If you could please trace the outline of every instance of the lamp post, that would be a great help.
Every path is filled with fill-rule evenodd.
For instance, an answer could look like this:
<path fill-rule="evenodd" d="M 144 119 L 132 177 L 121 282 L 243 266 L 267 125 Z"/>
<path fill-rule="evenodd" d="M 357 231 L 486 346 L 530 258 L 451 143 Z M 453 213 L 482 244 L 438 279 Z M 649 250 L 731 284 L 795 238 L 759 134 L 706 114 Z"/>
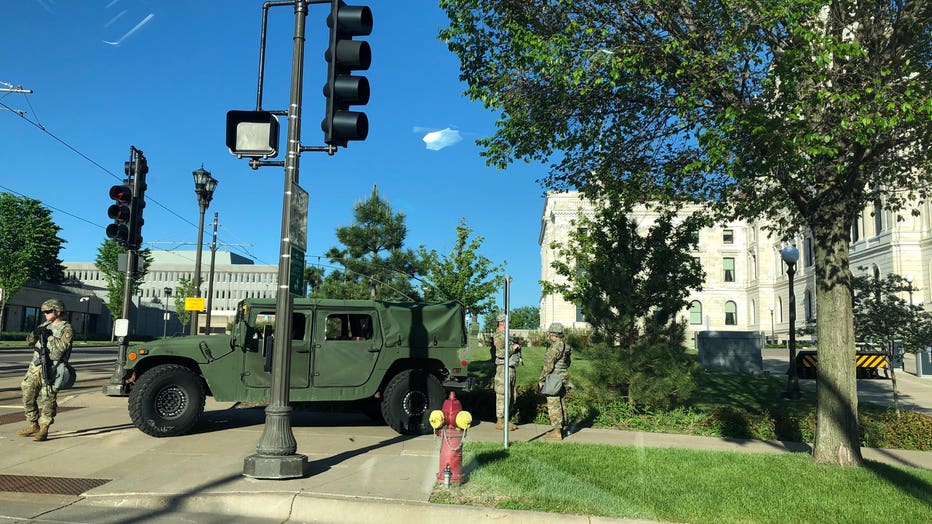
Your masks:
<path fill-rule="evenodd" d="M 799 399 L 801 396 L 799 385 L 796 361 L 795 316 L 795 301 L 794 278 L 796 264 L 799 258 L 799 252 L 796 246 L 791 245 L 783 248 L 780 253 L 783 261 L 787 266 L 787 270 L 789 294 L 788 306 L 789 332 L 788 349 L 789 347 L 789 369 L 787 386 L 783 393 L 784 397 L 792 399 Z"/>
<path fill-rule="evenodd" d="M 166 338 L 167 334 L 167 324 L 168 316 L 167 309 L 168 299 L 170 299 L 172 295 L 172 288 L 168 287 L 164 287 L 163 290 L 164 298 L 165 296 L 163 311 L 163 338 Z"/>
<path fill-rule="evenodd" d="M 770 304 L 769 308 L 771 319 L 771 330 L 772 334 L 771 339 L 774 344 L 776 343 L 775 332 L 774 316 L 775 306 Z"/>
<path fill-rule="evenodd" d="M 87 338 L 88 322 L 89 314 L 90 296 L 84 296 L 79 299 L 79 302 L 85 303 L 85 307 L 86 307 L 84 315 L 83 329 L 84 333 L 84 339 L 85 345 L 87 342 Z"/>
<path fill-rule="evenodd" d="M 200 275 L 201 269 L 201 256 L 205 213 L 212 199 L 218 181 L 211 176 L 211 174 L 202 167 L 192 172 L 195 184 L 195 192 L 197 196 L 199 207 L 199 220 L 197 246 L 195 265 L 194 279 L 195 297 L 200 297 L 201 293 L 200 289 L 201 281 Z M 198 315 L 198 311 L 192 311 L 190 331 L 192 335 L 197 335 Z"/>
<path fill-rule="evenodd" d="M 905 275 L 905 279 L 907 283 L 907 289 L 909 297 L 909 303 L 911 311 L 913 306 L 913 279 L 914 279 L 912 274 Z"/>

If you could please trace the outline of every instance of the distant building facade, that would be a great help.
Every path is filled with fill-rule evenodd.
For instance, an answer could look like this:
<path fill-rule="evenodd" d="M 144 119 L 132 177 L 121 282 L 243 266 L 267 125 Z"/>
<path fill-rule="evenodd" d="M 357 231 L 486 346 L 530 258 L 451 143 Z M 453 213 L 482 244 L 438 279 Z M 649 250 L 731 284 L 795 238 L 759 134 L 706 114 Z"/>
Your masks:
<path fill-rule="evenodd" d="M 189 251 L 152 250 L 152 263 L 134 298 L 134 304 L 140 312 L 136 327 L 137 332 L 148 335 L 159 336 L 165 331 L 170 335 L 184 331 L 185 327 L 179 323 L 175 309 L 175 299 L 182 279 L 193 280 L 196 253 Z M 227 251 L 215 252 L 212 294 L 210 301 L 212 332 L 222 331 L 232 319 L 237 302 L 246 298 L 275 298 L 278 267 L 274 265 L 258 265 L 246 257 Z M 105 278 L 93 262 L 64 262 L 66 281 L 83 288 L 97 290 L 97 295 L 106 301 L 107 285 Z M 201 296 L 207 298 L 209 288 L 211 251 L 203 251 L 201 259 Z M 206 331 L 206 314 L 198 315 L 200 333 Z M 165 288 L 172 289 L 172 297 L 166 297 Z M 162 317 L 167 313 L 169 322 Z"/>
<path fill-rule="evenodd" d="M 687 299 L 690 306 L 679 315 L 688 322 L 688 338 L 693 339 L 696 332 L 706 330 L 757 331 L 772 339 L 785 339 L 789 332 L 789 291 L 786 267 L 780 257 L 780 250 L 786 245 L 762 230 L 760 222 L 733 221 L 700 230 L 698 247 L 692 255 L 698 258 L 706 274 L 703 290 L 692 292 Z M 928 285 L 932 271 L 932 210 L 928 204 L 922 207 L 917 218 L 907 212 L 896 219 L 892 213 L 878 209 L 866 209 L 851 227 L 850 267 L 853 273 L 883 275 L 894 273 L 912 279 L 912 299 L 918 304 L 928 304 L 930 299 Z M 550 245 L 566 243 L 580 213 L 590 218 L 594 217 L 595 207 L 577 192 L 553 192 L 546 195 L 538 241 L 541 251 L 541 281 L 560 282 L 561 278 L 551 266 L 559 252 Z M 794 242 L 800 252 L 794 279 L 796 302 L 796 329 L 813 326 L 817 317 L 813 246 L 811 236 L 805 236 Z M 551 322 L 560 322 L 569 327 L 588 327 L 583 310 L 560 295 L 542 295 L 540 303 L 541 328 L 545 329 Z M 656 213 L 643 210 L 632 215 L 646 231 L 657 218 Z"/>

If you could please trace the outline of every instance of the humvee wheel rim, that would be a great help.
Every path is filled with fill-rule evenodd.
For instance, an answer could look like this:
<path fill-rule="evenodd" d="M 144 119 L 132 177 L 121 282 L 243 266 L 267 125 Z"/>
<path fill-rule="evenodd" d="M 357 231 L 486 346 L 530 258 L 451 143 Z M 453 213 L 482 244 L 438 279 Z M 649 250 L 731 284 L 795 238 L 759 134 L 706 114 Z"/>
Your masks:
<path fill-rule="evenodd" d="M 174 419 L 184 413 L 188 403 L 188 398 L 186 392 L 181 388 L 176 385 L 169 385 L 159 391 L 155 398 L 154 406 L 159 416 L 165 419 Z"/>
<path fill-rule="evenodd" d="M 428 397 L 421 391 L 409 391 L 404 397 L 403 402 L 403 406 L 406 414 L 410 416 L 415 416 L 423 414 L 427 410 L 428 404 Z"/>

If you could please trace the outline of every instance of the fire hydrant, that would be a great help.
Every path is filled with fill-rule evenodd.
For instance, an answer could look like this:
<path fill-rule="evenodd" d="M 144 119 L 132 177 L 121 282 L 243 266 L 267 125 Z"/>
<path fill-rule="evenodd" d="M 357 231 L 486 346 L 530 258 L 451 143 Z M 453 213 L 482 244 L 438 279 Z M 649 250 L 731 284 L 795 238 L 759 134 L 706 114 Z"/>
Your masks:
<path fill-rule="evenodd" d="M 472 420 L 471 414 L 467 411 L 462 410 L 462 404 L 456 397 L 454 392 L 450 392 L 449 398 L 443 402 L 442 410 L 434 410 L 429 417 L 430 422 L 440 440 L 439 468 L 436 479 L 438 483 L 445 486 L 458 485 L 462 482 L 462 445 L 468 428 L 471 424 Z"/>

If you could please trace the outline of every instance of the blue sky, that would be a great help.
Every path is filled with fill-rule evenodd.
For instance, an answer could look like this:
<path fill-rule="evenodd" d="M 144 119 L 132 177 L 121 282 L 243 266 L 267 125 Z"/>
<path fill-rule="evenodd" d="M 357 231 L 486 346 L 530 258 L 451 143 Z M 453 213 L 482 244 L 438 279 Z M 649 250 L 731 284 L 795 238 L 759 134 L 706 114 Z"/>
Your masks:
<path fill-rule="evenodd" d="M 209 243 L 213 212 L 220 213 L 219 243 L 252 245 L 220 247 L 251 256 L 260 264 L 278 263 L 283 175 L 281 168 L 252 169 L 228 153 L 225 144 L 225 113 L 232 109 L 255 109 L 261 1 L 158 0 L 18 0 L 5 3 L 0 21 L 0 81 L 33 90 L 31 95 L 0 93 L 0 102 L 24 114 L 25 119 L 0 106 L 0 189 L 35 198 L 49 206 L 66 242 L 61 256 L 64 261 L 92 261 L 104 236 L 109 187 L 120 180 L 130 144 L 144 151 L 150 165 L 143 237 L 148 248 L 190 250 L 193 265 L 198 213 L 191 172 L 202 165 L 220 181 L 206 219 L 205 246 Z M 370 121 L 369 138 L 335 154 L 303 153 L 299 184 L 309 192 L 308 262 L 336 244 L 335 228 L 351 223 L 353 204 L 368 197 L 374 184 L 395 209 L 407 214 L 408 247 L 426 246 L 446 254 L 455 240 L 455 228 L 462 217 L 484 240 L 482 254 L 497 262 L 507 261 L 507 273 L 513 276 L 511 306 L 538 305 L 540 268 L 538 237 L 544 190 L 534 181 L 544 175 L 543 166 L 520 163 L 504 171 L 486 167 L 474 140 L 493 133 L 495 115 L 463 97 L 457 59 L 436 36 L 447 23 L 443 12 L 429 1 L 347 2 L 370 5 L 373 12 L 372 66 L 366 73 L 373 93 L 365 109 Z M 328 5 L 311 5 L 307 25 L 302 145 L 322 145 L 323 95 Z M 285 109 L 288 104 L 294 9 L 283 7 L 270 10 L 264 102 L 265 109 Z"/>

